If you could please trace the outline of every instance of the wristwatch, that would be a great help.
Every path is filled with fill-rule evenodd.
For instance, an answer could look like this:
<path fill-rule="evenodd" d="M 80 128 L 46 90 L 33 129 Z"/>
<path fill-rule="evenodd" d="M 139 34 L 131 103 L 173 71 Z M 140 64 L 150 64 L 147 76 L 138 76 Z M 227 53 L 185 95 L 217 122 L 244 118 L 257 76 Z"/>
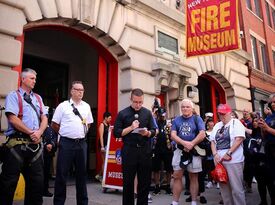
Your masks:
<path fill-rule="evenodd" d="M 232 151 L 228 150 L 228 152 L 226 154 L 231 157 L 232 153 Z"/>

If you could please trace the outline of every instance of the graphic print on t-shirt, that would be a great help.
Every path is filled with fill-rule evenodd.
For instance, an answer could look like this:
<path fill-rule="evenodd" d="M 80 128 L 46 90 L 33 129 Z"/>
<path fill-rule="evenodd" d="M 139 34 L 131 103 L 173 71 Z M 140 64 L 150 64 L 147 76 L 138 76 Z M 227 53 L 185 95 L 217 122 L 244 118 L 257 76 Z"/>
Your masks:
<path fill-rule="evenodd" d="M 230 126 L 227 127 L 223 126 L 217 131 L 215 138 L 216 142 L 216 146 L 217 150 L 229 149 L 230 147 L 230 137 L 229 130 Z"/>
<path fill-rule="evenodd" d="M 183 122 L 180 127 L 179 131 L 181 136 L 190 136 L 191 134 L 192 129 L 191 128 L 191 124 L 188 122 Z"/>

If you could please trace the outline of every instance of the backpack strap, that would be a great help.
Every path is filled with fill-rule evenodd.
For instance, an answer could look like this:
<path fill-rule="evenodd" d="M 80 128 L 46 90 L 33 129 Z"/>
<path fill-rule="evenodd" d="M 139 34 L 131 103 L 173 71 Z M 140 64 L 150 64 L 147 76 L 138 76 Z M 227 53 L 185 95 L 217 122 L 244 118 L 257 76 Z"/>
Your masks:
<path fill-rule="evenodd" d="M 198 115 L 194 115 L 194 119 L 193 117 L 196 128 L 196 136 L 197 136 L 199 132 L 198 123 Z"/>
<path fill-rule="evenodd" d="M 22 98 L 18 90 L 16 92 L 18 98 L 18 102 L 19 110 L 18 117 L 21 121 L 23 117 L 23 105 Z"/>

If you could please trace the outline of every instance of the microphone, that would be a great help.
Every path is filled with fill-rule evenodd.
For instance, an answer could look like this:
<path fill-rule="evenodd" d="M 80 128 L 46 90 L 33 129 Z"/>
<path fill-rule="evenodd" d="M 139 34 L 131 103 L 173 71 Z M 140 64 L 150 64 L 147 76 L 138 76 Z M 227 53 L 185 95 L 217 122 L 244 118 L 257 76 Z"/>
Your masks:
<path fill-rule="evenodd" d="M 136 120 L 137 120 L 139 116 L 138 114 L 134 114 L 135 121 Z"/>

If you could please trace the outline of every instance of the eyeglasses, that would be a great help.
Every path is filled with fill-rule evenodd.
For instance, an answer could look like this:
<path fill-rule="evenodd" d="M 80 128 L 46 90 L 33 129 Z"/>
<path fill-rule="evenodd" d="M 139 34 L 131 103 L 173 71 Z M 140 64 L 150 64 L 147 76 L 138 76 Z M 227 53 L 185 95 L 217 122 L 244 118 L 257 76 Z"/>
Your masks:
<path fill-rule="evenodd" d="M 75 90 L 79 92 L 84 92 L 84 89 L 73 88 L 73 90 Z"/>

